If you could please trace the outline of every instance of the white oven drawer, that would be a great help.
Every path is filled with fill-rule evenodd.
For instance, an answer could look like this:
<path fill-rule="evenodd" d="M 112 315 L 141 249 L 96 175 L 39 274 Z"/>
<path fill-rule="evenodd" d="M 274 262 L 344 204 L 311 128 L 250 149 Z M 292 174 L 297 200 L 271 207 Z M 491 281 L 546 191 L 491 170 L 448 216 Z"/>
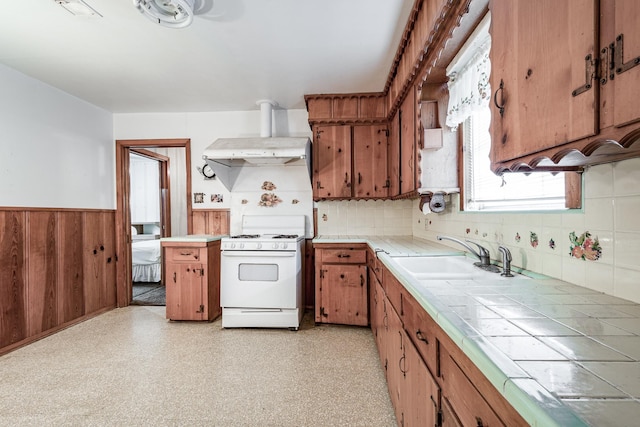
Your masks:
<path fill-rule="evenodd" d="M 222 251 L 221 268 L 221 306 L 231 308 L 297 308 L 301 297 L 301 262 L 299 254 L 295 252 L 255 251 Z"/>

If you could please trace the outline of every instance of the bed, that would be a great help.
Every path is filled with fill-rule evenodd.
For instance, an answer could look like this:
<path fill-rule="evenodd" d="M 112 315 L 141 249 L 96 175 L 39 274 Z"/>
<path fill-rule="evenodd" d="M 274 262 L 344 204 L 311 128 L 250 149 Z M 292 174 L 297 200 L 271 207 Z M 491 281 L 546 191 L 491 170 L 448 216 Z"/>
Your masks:
<path fill-rule="evenodd" d="M 132 282 L 161 282 L 161 248 L 159 239 L 147 240 L 134 241 L 132 244 Z"/>

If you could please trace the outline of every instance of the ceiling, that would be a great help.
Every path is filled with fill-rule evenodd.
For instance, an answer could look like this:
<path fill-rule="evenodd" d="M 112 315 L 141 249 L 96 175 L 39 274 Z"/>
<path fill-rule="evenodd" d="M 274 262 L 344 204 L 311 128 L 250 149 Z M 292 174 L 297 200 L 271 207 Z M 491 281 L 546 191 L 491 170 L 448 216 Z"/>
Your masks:
<path fill-rule="evenodd" d="M 258 99 L 272 99 L 285 109 L 305 108 L 303 95 L 315 93 L 379 92 L 383 89 L 414 0 L 195 0 L 196 16 L 192 25 L 182 29 L 165 28 L 152 22 L 137 11 L 132 0 L 84 0 L 103 16 L 92 18 L 73 16 L 53 0 L 20 0 L 3 2 L 2 14 L 5 18 L 0 26 L 0 62 L 23 73 L 114 113 L 230 111 L 254 110 Z"/>

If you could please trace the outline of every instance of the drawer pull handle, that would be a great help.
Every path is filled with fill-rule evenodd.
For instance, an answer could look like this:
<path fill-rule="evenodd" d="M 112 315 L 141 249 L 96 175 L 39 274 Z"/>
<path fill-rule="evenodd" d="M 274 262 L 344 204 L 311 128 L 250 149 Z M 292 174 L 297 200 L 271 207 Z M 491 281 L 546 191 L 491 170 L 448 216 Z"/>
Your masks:
<path fill-rule="evenodd" d="M 338 254 L 337 257 L 340 258 L 349 258 L 352 256 L 349 254 Z"/>
<path fill-rule="evenodd" d="M 422 331 L 418 329 L 415 334 L 418 340 L 425 342 L 427 344 L 429 344 L 428 339 L 423 335 Z"/>
<path fill-rule="evenodd" d="M 503 117 L 505 108 L 504 97 L 504 83 L 502 79 L 501 78 L 500 84 L 497 90 L 495 91 L 493 99 L 494 101 L 494 105 L 498 108 L 500 116 Z M 499 91 L 501 95 L 501 100 L 499 105 L 498 101 L 498 93 Z"/>
<path fill-rule="evenodd" d="M 406 372 L 407 374 L 406 367 L 406 358 L 404 354 L 400 359 L 399 362 L 399 370 L 404 374 L 402 375 L 406 377 Z"/>
<path fill-rule="evenodd" d="M 188 256 L 193 255 L 193 252 L 191 251 L 182 251 L 181 250 L 180 255 L 184 256 Z"/>

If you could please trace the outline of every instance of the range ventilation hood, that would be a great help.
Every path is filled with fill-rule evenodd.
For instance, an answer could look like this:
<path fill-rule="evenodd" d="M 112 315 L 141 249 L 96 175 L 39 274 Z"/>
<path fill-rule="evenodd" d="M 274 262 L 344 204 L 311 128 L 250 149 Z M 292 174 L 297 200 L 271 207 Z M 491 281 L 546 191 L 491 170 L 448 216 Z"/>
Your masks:
<path fill-rule="evenodd" d="M 244 138 L 220 138 L 213 142 L 203 153 L 203 158 L 227 189 L 231 191 L 240 172 L 246 167 L 282 166 L 291 167 L 306 167 L 309 180 L 311 175 L 311 143 L 309 137 L 271 137 L 272 107 L 278 104 L 272 101 L 264 100 L 256 102 L 261 108 L 261 136 Z"/>

